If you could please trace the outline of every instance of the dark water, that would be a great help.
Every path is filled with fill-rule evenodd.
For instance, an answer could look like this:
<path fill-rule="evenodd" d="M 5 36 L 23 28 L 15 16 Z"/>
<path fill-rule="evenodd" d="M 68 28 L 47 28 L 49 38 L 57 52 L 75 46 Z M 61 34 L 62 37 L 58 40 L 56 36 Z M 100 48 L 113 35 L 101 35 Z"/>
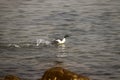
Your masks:
<path fill-rule="evenodd" d="M 59 61 L 63 67 L 79 74 L 82 74 L 88 76 L 93 80 L 120 80 L 120 0 L 0 0 L 0 76 L 3 76 L 7 74 L 14 74 L 24 79 L 33 80 L 40 78 L 45 70 L 56 65 Z M 66 34 L 72 35 L 67 40 L 66 44 L 62 48 L 62 46 L 57 47 L 46 44 L 41 44 L 38 46 L 36 46 L 36 39 L 40 39 L 49 41 L 56 37 L 62 36 Z"/>

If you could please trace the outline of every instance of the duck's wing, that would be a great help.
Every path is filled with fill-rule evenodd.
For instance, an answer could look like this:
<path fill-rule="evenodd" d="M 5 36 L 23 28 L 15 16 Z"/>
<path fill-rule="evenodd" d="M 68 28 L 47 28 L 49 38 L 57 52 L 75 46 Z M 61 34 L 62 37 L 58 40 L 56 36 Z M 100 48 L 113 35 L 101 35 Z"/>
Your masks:
<path fill-rule="evenodd" d="M 51 43 L 55 45 L 58 44 L 58 41 L 54 40 L 51 42 Z"/>

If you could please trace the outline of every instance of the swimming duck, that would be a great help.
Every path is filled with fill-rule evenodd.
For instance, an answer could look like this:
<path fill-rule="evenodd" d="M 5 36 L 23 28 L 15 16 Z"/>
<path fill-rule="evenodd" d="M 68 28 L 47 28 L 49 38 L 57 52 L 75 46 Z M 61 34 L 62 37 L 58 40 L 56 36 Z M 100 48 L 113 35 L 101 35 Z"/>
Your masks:
<path fill-rule="evenodd" d="M 57 39 L 53 41 L 52 40 L 52 44 L 64 44 L 66 42 L 66 38 L 70 36 L 69 35 L 65 35 L 62 39 Z"/>

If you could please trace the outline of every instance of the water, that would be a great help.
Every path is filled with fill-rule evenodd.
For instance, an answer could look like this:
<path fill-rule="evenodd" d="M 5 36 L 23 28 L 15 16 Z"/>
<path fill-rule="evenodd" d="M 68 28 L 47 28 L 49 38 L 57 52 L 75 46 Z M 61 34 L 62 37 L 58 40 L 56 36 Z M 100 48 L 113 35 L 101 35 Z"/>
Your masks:
<path fill-rule="evenodd" d="M 93 80 L 120 80 L 120 23 L 120 0 L 64 0 L 0 0 L 0 77 L 9 74 L 13 74 L 18 76 L 26 80 L 35 80 L 41 77 L 46 69 L 50 68 L 54 66 L 58 63 L 60 63 L 59 65 L 74 72 L 88 76 Z M 36 47 L 36 40 L 40 39 L 41 40 L 50 41 L 57 37 L 61 37 L 66 34 L 72 35 L 67 40 L 66 44 L 58 47 L 44 43 L 43 43 Z"/>

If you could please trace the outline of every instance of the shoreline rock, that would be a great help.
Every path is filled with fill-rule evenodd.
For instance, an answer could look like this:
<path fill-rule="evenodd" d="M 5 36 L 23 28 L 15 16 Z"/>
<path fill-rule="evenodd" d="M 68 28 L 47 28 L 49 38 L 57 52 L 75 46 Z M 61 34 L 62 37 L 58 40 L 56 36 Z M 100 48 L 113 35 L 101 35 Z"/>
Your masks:
<path fill-rule="evenodd" d="M 6 75 L 5 77 L 1 78 L 0 79 L 1 80 L 22 80 L 20 78 L 14 75 Z"/>
<path fill-rule="evenodd" d="M 81 75 L 75 73 L 61 67 L 55 67 L 51 68 L 46 71 L 45 72 L 41 79 L 38 80 L 90 80 L 88 77 Z"/>
<path fill-rule="evenodd" d="M 41 79 L 37 79 L 40 80 L 90 80 L 88 77 L 74 73 L 74 72 L 68 70 L 61 67 L 53 67 L 45 71 Z M 22 80 L 22 79 L 14 75 L 6 75 L 5 77 L 1 78 L 0 79 L 1 80 Z"/>

